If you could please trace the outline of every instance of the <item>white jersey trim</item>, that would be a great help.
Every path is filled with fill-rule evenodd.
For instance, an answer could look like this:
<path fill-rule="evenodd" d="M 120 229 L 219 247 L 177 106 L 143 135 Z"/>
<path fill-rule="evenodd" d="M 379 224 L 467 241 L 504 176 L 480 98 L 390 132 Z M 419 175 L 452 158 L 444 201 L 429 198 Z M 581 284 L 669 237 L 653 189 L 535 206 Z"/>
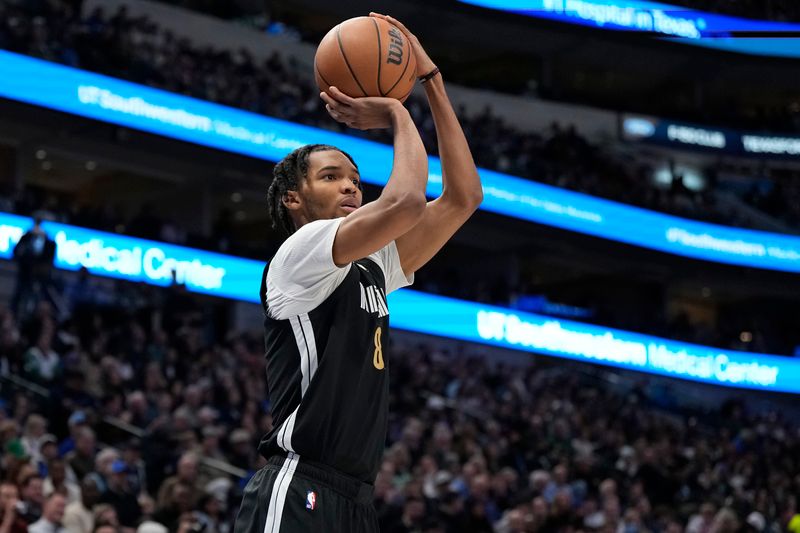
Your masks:
<path fill-rule="evenodd" d="M 318 359 L 316 343 L 313 328 L 309 317 L 306 313 L 289 318 L 296 341 L 300 358 L 301 382 L 301 401 L 284 422 L 278 432 L 277 443 L 282 449 L 288 452 L 295 452 L 291 441 L 294 430 L 294 426 L 300 405 L 318 368 Z"/>

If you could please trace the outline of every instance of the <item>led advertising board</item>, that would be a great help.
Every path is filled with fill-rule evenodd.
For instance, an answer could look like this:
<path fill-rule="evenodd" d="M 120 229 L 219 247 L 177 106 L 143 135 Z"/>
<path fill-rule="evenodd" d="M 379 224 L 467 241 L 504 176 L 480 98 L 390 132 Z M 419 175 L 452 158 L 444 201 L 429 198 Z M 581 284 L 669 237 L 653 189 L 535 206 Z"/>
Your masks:
<path fill-rule="evenodd" d="M 800 157 L 800 136 L 779 135 L 749 132 L 742 132 L 730 129 L 673 121 L 652 117 L 630 114 L 623 114 L 621 124 L 621 135 L 624 140 L 640 141 L 672 147 L 702 151 L 724 153 L 738 156 L 755 157 L 768 157 L 772 159 L 792 159 Z"/>
<path fill-rule="evenodd" d="M 390 146 L 350 136 L 267 117 L 7 52 L 0 51 L 0 96 L 201 145 L 276 162 L 294 148 L 310 143 L 334 144 L 353 155 L 359 165 L 363 182 L 381 186 L 386 183 L 392 166 L 393 152 Z M 479 169 L 484 187 L 484 200 L 481 209 L 498 214 L 655 250 L 708 261 L 787 272 L 800 272 L 800 237 L 735 228 L 689 220 L 554 187 L 485 169 Z M 430 157 L 427 195 L 436 197 L 441 191 L 441 164 L 438 158 Z"/>
<path fill-rule="evenodd" d="M 688 8 L 643 0 L 459 0 L 463 3 L 543 19 L 613 31 L 642 32 L 653 34 L 663 40 L 733 52 L 755 55 L 800 58 L 800 39 L 795 37 L 800 30 L 800 24 L 755 20 L 699 11 Z"/>
<path fill-rule="evenodd" d="M 400 329 L 534 353 L 726 386 L 795 393 L 800 393 L 800 359 L 734 351 L 696 345 L 562 319 L 427 294 L 404 288 L 388 295 L 392 326 Z M 42 227 L 57 243 L 55 264 L 59 268 L 73 271 L 84 267 L 96 275 L 161 286 L 171 285 L 174 270 L 176 280 L 195 292 L 247 302 L 258 302 L 263 262 L 51 222 L 44 222 Z M 30 218 L 0 212 L 0 259 L 12 259 L 14 245 L 33 224 Z"/>

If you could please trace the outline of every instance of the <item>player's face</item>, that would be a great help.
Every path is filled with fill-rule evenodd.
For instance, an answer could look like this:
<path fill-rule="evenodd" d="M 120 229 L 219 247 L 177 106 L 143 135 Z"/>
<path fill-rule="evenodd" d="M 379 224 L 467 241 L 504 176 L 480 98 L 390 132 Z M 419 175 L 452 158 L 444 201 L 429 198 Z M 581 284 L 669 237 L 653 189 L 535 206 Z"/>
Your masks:
<path fill-rule="evenodd" d="M 360 177 L 356 168 L 345 155 L 338 151 L 331 150 L 311 153 L 309 157 L 309 166 L 307 175 L 300 188 L 299 194 L 301 205 L 300 209 L 307 221 L 336 218 L 346 216 L 360 207 L 362 203 L 362 193 L 360 187 Z"/>

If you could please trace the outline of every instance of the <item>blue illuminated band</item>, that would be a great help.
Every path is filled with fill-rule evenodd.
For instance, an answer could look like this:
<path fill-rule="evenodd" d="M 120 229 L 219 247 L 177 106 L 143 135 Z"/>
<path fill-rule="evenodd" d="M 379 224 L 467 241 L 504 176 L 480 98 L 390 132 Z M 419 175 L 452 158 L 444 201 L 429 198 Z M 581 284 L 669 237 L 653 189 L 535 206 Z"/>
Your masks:
<path fill-rule="evenodd" d="M 390 174 L 393 158 L 393 148 L 383 144 L 263 116 L 7 52 L 0 51 L 0 96 L 181 140 L 276 162 L 294 148 L 311 143 L 333 144 L 352 154 L 359 165 L 363 182 L 383 186 Z M 684 219 L 542 184 L 485 169 L 479 169 L 484 189 L 483 210 L 528 221 L 691 258 L 778 271 L 800 272 L 800 237 L 734 228 Z M 441 193 L 441 162 L 432 156 L 429 160 L 430 177 L 426 193 L 433 198 Z"/>
<path fill-rule="evenodd" d="M 76 271 L 84 267 L 92 274 L 168 287 L 172 282 L 173 271 L 177 282 L 196 292 L 244 301 L 258 302 L 258 294 L 253 289 L 254 280 L 260 280 L 264 264 L 258 261 L 193 249 L 165 243 L 130 237 L 53 222 L 43 222 L 42 227 L 57 244 L 55 266 L 62 269 Z M 0 212 L 0 259 L 11 259 L 14 246 L 19 239 L 34 223 L 30 218 Z"/>
<path fill-rule="evenodd" d="M 800 57 L 800 39 L 785 36 L 800 31 L 800 24 L 755 20 L 699 11 L 645 0 L 459 0 L 463 3 L 543 19 L 609 30 L 653 33 L 666 40 L 727 51 L 757 55 L 788 57 Z M 743 39 L 742 34 L 750 34 Z"/>
<path fill-rule="evenodd" d="M 392 327 L 411 331 L 579 361 L 718 385 L 796 393 L 800 393 L 800 359 L 734 351 L 674 341 L 651 336 L 501 308 L 406 290 L 400 290 L 388 296 Z"/>
<path fill-rule="evenodd" d="M 389 296 L 392 326 L 400 329 L 557 357 L 720 385 L 795 393 L 800 393 L 800 360 L 760 354 L 744 353 L 672 341 L 644 335 L 426 294 L 410 290 L 399 290 Z M 264 265 L 257 261 L 45 221 L 42 228 L 58 243 L 55 263 L 57 267 L 73 271 L 85 266 L 91 274 L 161 286 L 170 286 L 174 270 L 178 281 L 194 292 L 249 302 L 259 302 L 258 290 Z M 11 259 L 14 245 L 33 223 L 30 218 L 0 213 L 0 259 Z"/>

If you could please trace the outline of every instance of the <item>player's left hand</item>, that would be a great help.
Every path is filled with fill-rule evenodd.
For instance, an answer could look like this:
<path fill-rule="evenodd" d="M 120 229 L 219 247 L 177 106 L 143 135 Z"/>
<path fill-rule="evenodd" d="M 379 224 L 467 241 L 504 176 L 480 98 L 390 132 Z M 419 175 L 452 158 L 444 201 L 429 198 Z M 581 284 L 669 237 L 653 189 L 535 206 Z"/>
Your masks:
<path fill-rule="evenodd" d="M 387 21 L 395 26 L 403 32 L 408 40 L 415 55 L 416 63 L 416 75 L 418 78 L 431 72 L 437 67 L 425 51 L 417 37 L 402 23 L 396 19 L 390 16 L 373 12 L 369 12 L 371 17 L 379 18 Z"/>

